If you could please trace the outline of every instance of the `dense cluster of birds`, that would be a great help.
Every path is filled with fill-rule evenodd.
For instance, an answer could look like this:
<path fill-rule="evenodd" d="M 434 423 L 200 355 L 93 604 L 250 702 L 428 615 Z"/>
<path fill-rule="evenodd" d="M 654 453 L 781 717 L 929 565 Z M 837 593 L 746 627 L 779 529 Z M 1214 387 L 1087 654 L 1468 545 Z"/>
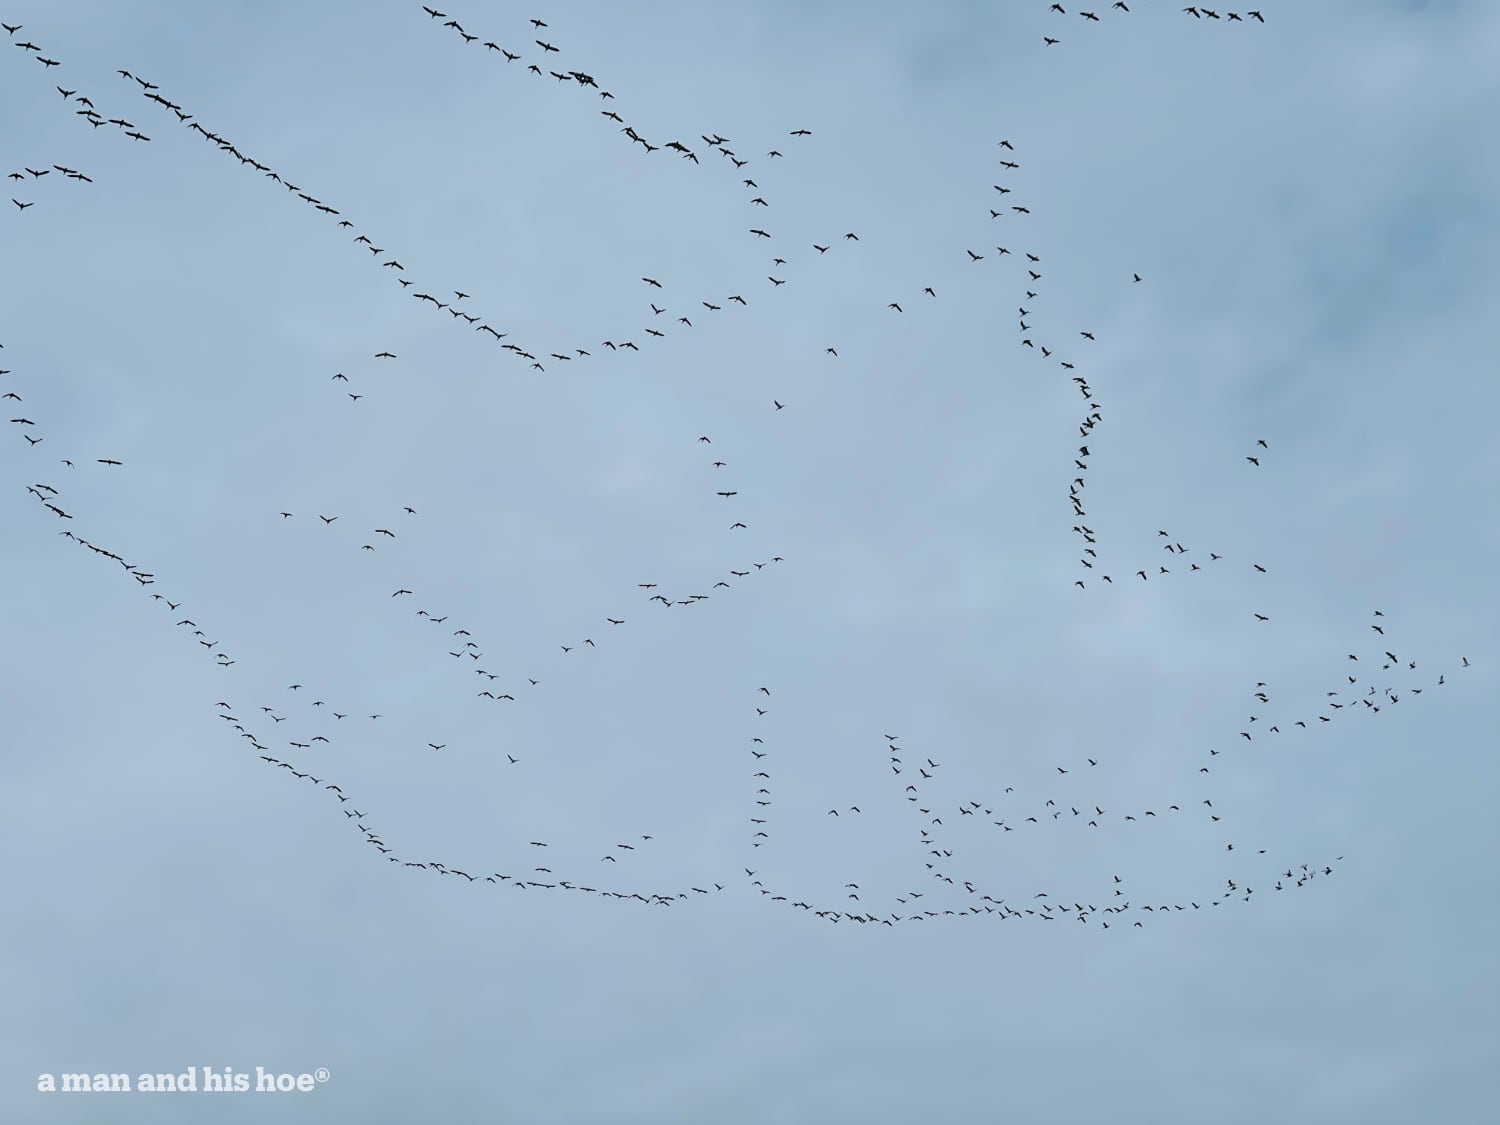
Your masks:
<path fill-rule="evenodd" d="M 1022 781 L 983 794 L 945 772 L 937 750 L 908 750 L 901 735 L 882 734 L 880 772 L 915 819 L 911 839 L 926 885 L 882 894 L 851 881 L 817 902 L 781 891 L 757 864 L 743 869 L 758 894 L 828 921 L 886 925 L 970 916 L 1139 927 L 1164 914 L 1187 913 L 1300 887 L 1333 874 L 1338 858 L 1282 856 L 1270 842 L 1247 837 L 1223 811 L 1219 781 L 1232 778 L 1234 762 L 1269 740 L 1298 738 L 1326 724 L 1372 715 L 1447 683 L 1451 668 L 1435 674 L 1392 637 L 1384 612 L 1372 611 L 1370 646 L 1343 655 L 1318 708 L 1285 708 L 1266 680 L 1247 685 L 1247 716 L 1154 806 L 1119 805 L 1095 773 L 1105 751 L 1080 751 L 1054 763 L 1046 786 Z M 585 871 L 543 857 L 553 841 L 537 840 L 492 871 L 462 869 L 390 843 L 358 800 L 318 764 L 318 751 L 358 732 L 363 739 L 382 718 L 299 681 L 287 684 L 284 696 L 241 707 L 221 698 L 211 704 L 219 719 L 268 767 L 323 792 L 349 825 L 391 865 L 497 886 L 593 894 L 655 906 L 725 891 L 725 884 L 648 889 L 628 879 L 631 858 L 656 843 L 655 833 L 617 841 Z M 1090 327 L 1044 332 L 1037 319 L 1044 289 L 1043 257 L 1023 226 L 1035 201 L 1015 199 L 1022 164 L 1015 143 L 995 140 L 997 171 L 983 207 L 1008 245 L 954 248 L 954 260 L 1013 271 L 1020 349 L 1063 370 L 1084 401 L 1067 491 L 1073 531 L 1082 542 L 1074 586 L 1084 591 L 1238 566 L 1251 581 L 1270 572 L 1265 562 L 1186 544 L 1190 537 L 1159 528 L 1160 549 L 1171 558 L 1105 560 L 1084 503 L 1092 449 L 1103 418 L 1102 398 L 1079 368 L 1098 339 Z M 400 258 L 334 206 L 250 154 L 130 69 L 120 69 L 122 82 L 176 122 L 323 216 L 415 300 L 469 330 L 489 335 L 500 348 L 533 369 L 641 348 L 674 332 L 694 329 L 694 319 L 756 304 L 744 294 L 680 294 L 650 270 L 638 271 L 650 316 L 587 347 L 516 342 L 498 316 L 469 312 L 470 292 L 412 278 Z M 989 850 L 1010 833 L 1145 831 L 1151 822 L 1199 821 L 1232 866 L 1222 884 L 1180 901 L 1141 901 L 1124 874 L 1086 892 L 1029 888 L 1014 902 L 990 881 Z M 518 704 L 563 671 L 557 661 L 577 661 L 628 634 L 639 613 L 697 607 L 775 569 L 784 556 L 747 553 L 741 562 L 704 577 L 698 588 L 666 589 L 661 579 L 636 581 L 630 601 L 604 615 L 590 633 L 557 638 L 557 650 L 518 677 L 493 670 L 497 642 L 424 590 L 419 573 L 406 578 L 380 600 L 431 639 L 433 656 L 463 676 L 479 704 Z M 716 164 L 727 171 L 752 215 L 775 213 L 759 168 L 786 155 L 776 146 L 754 157 L 717 132 L 666 140 L 626 114 L 595 75 L 569 68 L 564 38 L 539 17 L 519 22 L 505 34 L 475 30 L 445 11 L 420 5 L 427 23 L 520 75 L 553 80 L 575 97 L 598 98 L 598 115 L 645 156 L 666 152 L 699 169 Z M 61 538 L 113 564 L 167 613 L 184 639 L 226 672 L 239 662 L 203 612 L 157 584 L 156 572 L 76 530 L 65 490 L 54 481 L 32 479 L 25 488 L 43 513 L 64 523 Z M 770 685 L 755 684 L 748 739 L 746 856 L 770 857 L 782 846 L 774 811 L 776 770 Z M 396 503 L 372 520 L 324 510 L 267 512 L 264 519 L 295 533 L 323 535 L 357 555 L 373 554 L 422 523 L 417 507 Z M 859 252 L 861 234 L 837 227 L 811 245 L 782 249 L 766 221 L 754 220 L 745 235 L 777 246 L 762 283 L 774 294 L 835 249 Z M 109 449 L 45 459 L 46 419 L 24 406 L 25 372 L 4 384 L 3 399 L 18 411 L 8 422 L 42 462 L 72 471 L 119 471 L 127 465 Z M 737 501 L 745 484 L 704 433 L 690 440 L 703 456 L 706 491 L 725 504 L 724 531 L 748 530 Z M 95 181 L 71 165 L 37 162 L 8 173 L 31 199 L 11 198 L 21 214 L 33 207 L 53 180 Z M 152 139 L 120 112 L 108 118 L 79 87 L 55 86 L 61 98 L 93 132 L 108 126 L 137 144 Z M 896 315 L 939 297 L 934 285 L 890 295 L 885 311 Z M 1192 5 L 1182 12 L 1198 20 L 1265 23 L 1260 11 L 1223 13 Z M 62 63 L 20 34 L 21 24 L 0 26 L 49 73 Z M 1266 438 L 1246 436 L 1245 471 L 1257 469 L 1273 447 Z M 328 379 L 355 406 L 369 394 L 339 370 Z M 864 815 L 861 803 L 840 801 L 822 815 L 842 823 Z M 437 733 L 408 749 L 420 755 L 448 752 L 449 738 Z M 1049 12 L 1097 24 L 1102 15 L 1053 3 Z M 814 132 L 798 123 L 778 145 L 809 145 Z M 1271 623 L 1271 605 L 1254 603 L 1246 611 L 1247 622 Z M 378 346 L 358 360 L 399 361 L 398 354 Z M 503 750 L 508 767 L 524 768 L 524 758 Z M 1130 15 L 1129 5 L 1116 1 L 1105 14 Z M 822 346 L 824 356 L 840 357 L 836 339 Z M 790 404 L 772 397 L 766 408 L 779 413 Z M 1132 271 L 1122 289 L 1145 281 Z"/>

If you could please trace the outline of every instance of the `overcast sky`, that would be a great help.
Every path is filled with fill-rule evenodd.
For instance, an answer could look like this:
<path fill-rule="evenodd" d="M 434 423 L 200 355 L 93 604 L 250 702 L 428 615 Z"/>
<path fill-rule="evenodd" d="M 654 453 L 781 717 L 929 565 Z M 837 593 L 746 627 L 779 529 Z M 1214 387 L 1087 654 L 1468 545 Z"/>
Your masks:
<path fill-rule="evenodd" d="M 1471 1123 L 1495 1117 L 1497 885 L 1495 413 L 1500 294 L 1500 13 L 1489 3 L 1332 0 L 1196 18 L 1161 0 L 1058 14 L 1043 4 L 541 4 L 534 11 L 458 1 L 219 4 L 7 1 L 0 71 L 0 264 L 0 558 L 7 924 L 0 928 L 0 1118 L 38 1122 L 838 1122 Z M 233 1071 L 323 1075 L 310 1093 L 37 1093 L 46 1075 Z"/>

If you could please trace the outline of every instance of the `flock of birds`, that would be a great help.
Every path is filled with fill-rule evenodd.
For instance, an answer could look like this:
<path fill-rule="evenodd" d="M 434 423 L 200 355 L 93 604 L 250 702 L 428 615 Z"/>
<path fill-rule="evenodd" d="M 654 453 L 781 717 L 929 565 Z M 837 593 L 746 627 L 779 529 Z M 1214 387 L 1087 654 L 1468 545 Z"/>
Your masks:
<path fill-rule="evenodd" d="M 1197 6 L 1189 6 L 1182 9 L 1182 12 L 1199 19 L 1219 20 L 1221 17 L 1217 11 Z M 1085 21 L 1097 23 L 1102 22 L 1100 15 L 1093 11 L 1079 9 L 1075 14 Z M 1129 14 L 1131 10 L 1123 0 L 1114 0 L 1107 12 L 1109 14 L 1117 11 L 1124 14 Z M 1067 16 L 1068 12 L 1061 3 L 1051 3 L 1048 9 L 1050 13 Z M 1256 9 L 1245 12 L 1248 18 L 1260 23 L 1265 23 L 1264 15 Z M 1225 22 L 1246 22 L 1239 13 L 1227 11 L 1224 16 Z M 1047 34 L 1043 41 L 1046 46 L 1059 45 L 1063 40 Z"/>
<path fill-rule="evenodd" d="M 1154 804 L 1119 806 L 1096 772 L 1104 752 L 1079 752 L 1055 763 L 1046 786 L 1022 781 L 982 794 L 946 774 L 935 750 L 908 750 L 899 735 L 884 734 L 880 745 L 893 794 L 912 810 L 914 855 L 925 884 L 881 897 L 851 880 L 831 900 L 786 893 L 758 861 L 783 846 L 774 813 L 776 767 L 770 686 L 756 684 L 748 740 L 748 882 L 761 896 L 830 921 L 885 925 L 974 916 L 1141 927 L 1164 914 L 1187 913 L 1300 887 L 1334 874 L 1336 859 L 1279 856 L 1267 842 L 1245 837 L 1215 800 L 1237 757 L 1358 714 L 1371 715 L 1446 684 L 1450 668 L 1435 675 L 1388 635 L 1385 614 L 1372 611 L 1370 647 L 1347 653 L 1316 709 L 1287 709 L 1264 680 L 1247 686 L 1247 718 L 1220 746 L 1208 747 L 1171 795 Z M 492 871 L 471 871 L 397 847 L 319 762 L 319 750 L 357 732 L 365 740 L 382 717 L 293 681 L 283 697 L 242 706 L 216 699 L 214 712 L 263 764 L 323 793 L 368 845 L 398 867 L 520 890 L 572 892 L 664 906 L 726 890 L 724 884 L 649 889 L 621 879 L 633 855 L 658 839 L 654 832 L 615 842 L 585 870 L 559 860 L 536 861 L 554 842 L 539 839 Z M 1056 336 L 1033 323 L 1043 300 L 1044 261 L 1024 226 L 1032 201 L 1014 201 L 1020 158 L 1011 139 L 999 139 L 986 223 L 1003 222 L 1005 245 L 955 248 L 955 259 L 1013 269 L 1020 349 L 1066 373 L 1085 403 L 1066 492 L 1080 553 L 1074 587 L 1097 591 L 1134 578 L 1145 583 L 1235 565 L 1252 579 L 1269 571 L 1265 562 L 1185 545 L 1184 537 L 1162 528 L 1155 533 L 1168 558 L 1106 564 L 1083 501 L 1092 451 L 1103 416 L 1101 397 L 1079 369 L 1097 337 L 1091 328 Z M 744 293 L 680 295 L 659 277 L 641 273 L 649 317 L 588 347 L 519 343 L 499 317 L 469 311 L 470 292 L 412 278 L 398 255 L 336 208 L 253 156 L 130 69 L 117 76 L 159 111 L 323 216 L 416 301 L 471 331 L 486 334 L 508 354 L 535 369 L 641 348 L 731 308 L 748 309 L 762 298 Z M 1033 889 L 1014 902 L 988 879 L 994 847 L 1010 833 L 1145 831 L 1147 824 L 1194 820 L 1215 837 L 1232 869 L 1221 885 L 1180 901 L 1141 901 L 1124 874 L 1086 892 Z M 782 249 L 770 226 L 775 209 L 758 169 L 786 156 L 777 146 L 753 156 L 716 131 L 690 141 L 651 139 L 647 127 L 629 121 L 597 77 L 568 67 L 561 35 L 538 17 L 514 28 L 530 42 L 470 30 L 447 12 L 421 5 L 426 22 L 524 75 L 552 79 L 576 96 L 598 96 L 601 117 L 643 155 L 669 153 L 698 168 L 716 163 L 735 179 L 754 223 L 745 235 L 775 245 L 763 284 L 775 295 L 806 266 L 837 250 L 859 251 L 860 234 L 835 228 L 809 245 Z M 577 660 L 628 633 L 638 613 L 695 607 L 722 596 L 786 560 L 769 552 L 706 576 L 700 588 L 665 589 L 659 580 L 635 582 L 634 605 L 605 614 L 591 634 L 558 639 L 554 663 L 514 677 L 492 669 L 497 642 L 424 592 L 416 575 L 380 598 L 433 640 L 433 653 L 471 685 L 476 704 L 518 704 L 560 672 L 557 660 Z M 25 487 L 42 512 L 64 523 L 63 539 L 115 565 L 168 614 L 183 637 L 226 673 L 239 660 L 199 610 L 157 585 L 155 572 L 75 530 L 64 491 L 51 481 L 33 480 Z M 267 520 L 328 537 L 355 554 L 375 554 L 422 523 L 416 507 L 394 504 L 376 526 L 333 511 L 276 510 Z M 748 529 L 736 506 L 742 485 L 705 433 L 692 440 L 704 455 L 709 491 L 725 504 L 727 532 Z M 137 144 L 152 140 L 120 112 L 108 118 L 79 87 L 56 86 L 63 102 L 94 131 L 109 126 Z M 19 411 L 9 420 L 34 454 L 50 435 L 24 405 L 25 375 L 4 383 L 3 398 Z M 94 178 L 66 164 L 11 171 L 34 195 L 49 175 L 91 185 Z M 903 317 L 917 303 L 939 299 L 935 285 L 891 296 L 884 312 Z M 123 460 L 92 451 L 42 463 L 116 471 Z M 21 25 L 0 26 L 49 73 L 62 63 L 19 34 Z M 339 370 L 328 378 L 355 408 L 369 394 Z M 1257 469 L 1272 447 L 1265 438 L 1246 438 L 1245 471 Z M 842 823 L 864 815 L 862 804 L 840 802 L 824 814 Z M 813 143 L 813 131 L 800 125 L 786 131 L 786 149 Z M 448 738 L 437 734 L 412 751 L 433 755 L 450 750 Z M 1259 624 L 1273 621 L 1267 605 L 1251 604 L 1245 612 Z M 1219 20 L 1217 11 L 1192 6 L 1182 10 L 1196 19 Z M 1249 875 L 1237 864 L 1270 856 Z M 524 768 L 525 759 L 503 750 L 509 767 Z M 400 361 L 382 346 L 369 360 Z M 766 407 L 778 413 L 790 405 L 777 396 Z M 12 199 L 22 214 L 37 201 Z M 1085 22 L 1100 22 L 1098 13 L 1079 11 Z M 838 340 L 822 349 L 838 359 Z M 1145 281 L 1132 272 L 1124 287 Z"/>

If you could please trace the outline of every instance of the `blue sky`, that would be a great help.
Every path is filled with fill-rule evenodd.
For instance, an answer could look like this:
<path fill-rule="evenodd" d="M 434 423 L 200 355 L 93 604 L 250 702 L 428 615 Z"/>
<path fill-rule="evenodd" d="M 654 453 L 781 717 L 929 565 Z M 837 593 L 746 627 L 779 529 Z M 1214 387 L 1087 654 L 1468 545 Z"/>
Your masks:
<path fill-rule="evenodd" d="M 1044 5 L 545 5 L 531 12 L 410 3 L 49 5 L 15 0 L 0 78 L 0 149 L 12 201 L 0 222 L 0 480 L 8 891 L 2 1115 L 16 1120 L 698 1122 L 1033 1120 L 1192 1122 L 1471 1122 L 1495 1115 L 1495 770 L 1494 417 L 1500 151 L 1491 142 L 1500 15 L 1480 3 L 1262 5 L 1265 22 L 1202 19 L 1148 0 L 1086 20 Z M 37 1094 L 42 1074 L 180 1072 L 190 1066 L 329 1075 L 307 1094 Z"/>

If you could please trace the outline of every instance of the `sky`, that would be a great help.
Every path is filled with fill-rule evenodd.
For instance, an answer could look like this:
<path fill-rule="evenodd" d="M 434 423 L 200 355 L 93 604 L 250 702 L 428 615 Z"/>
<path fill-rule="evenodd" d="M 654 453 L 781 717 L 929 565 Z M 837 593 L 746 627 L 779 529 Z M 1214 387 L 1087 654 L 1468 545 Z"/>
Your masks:
<path fill-rule="evenodd" d="M 800 1123 L 810 1121 L 1475 1122 L 1497 1114 L 1496 817 L 1497 457 L 1500 150 L 1492 142 L 1500 13 L 1488 3 L 1262 2 L 1262 20 L 1144 0 L 1082 14 L 1045 5 L 446 3 L 196 4 L 7 1 L 0 71 L 0 263 L 0 552 L 7 925 L 0 929 L 0 1118 L 27 1121 Z M 258 1074 L 314 1076 L 304 1092 L 142 1091 L 142 1075 Z M 130 1092 L 46 1092 L 63 1074 L 126 1074 Z"/>

